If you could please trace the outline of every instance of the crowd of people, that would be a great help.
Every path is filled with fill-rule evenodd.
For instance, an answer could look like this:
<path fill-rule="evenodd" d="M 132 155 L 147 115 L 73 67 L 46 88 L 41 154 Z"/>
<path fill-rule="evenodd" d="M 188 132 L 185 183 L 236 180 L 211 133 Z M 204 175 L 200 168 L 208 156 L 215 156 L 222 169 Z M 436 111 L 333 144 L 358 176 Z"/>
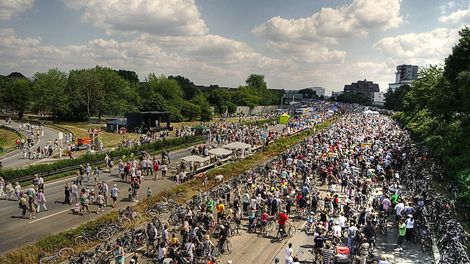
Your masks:
<path fill-rule="evenodd" d="M 281 236 L 287 235 L 287 227 L 292 219 L 299 217 L 307 221 L 306 232 L 312 235 L 313 252 L 314 258 L 324 264 L 334 263 L 338 258 L 353 257 L 358 263 L 365 264 L 378 257 L 373 252 L 377 242 L 377 232 L 385 220 L 387 229 L 397 229 L 397 248 L 406 252 L 407 245 L 411 242 L 417 224 L 414 219 L 423 202 L 403 195 L 406 187 L 400 184 L 400 167 L 402 160 L 406 158 L 402 148 L 402 131 L 390 117 L 378 115 L 366 115 L 361 107 L 343 106 L 344 115 L 337 120 L 326 130 L 318 133 L 284 152 L 279 156 L 240 177 L 241 181 L 233 185 L 226 184 L 228 191 L 225 197 L 210 197 L 196 209 L 190 209 L 180 223 L 180 234 L 170 234 L 169 227 L 164 225 L 160 231 L 151 223 L 146 227 L 147 253 L 162 261 L 170 254 L 172 248 L 181 248 L 194 256 L 197 245 L 206 250 L 204 254 L 211 263 L 216 263 L 209 248 L 224 245 L 234 225 L 240 226 L 245 223 L 248 231 L 256 231 L 258 226 L 265 227 L 272 221 L 276 222 Z M 80 167 L 75 180 L 64 187 L 64 203 L 78 205 L 76 212 L 86 214 L 91 204 L 96 204 L 98 214 L 107 206 L 114 206 L 121 194 L 115 183 L 112 187 L 100 179 L 101 170 L 87 164 Z M 129 183 L 128 198 L 132 201 L 136 200 L 144 177 L 151 177 L 155 180 L 167 177 L 171 160 L 169 153 L 164 150 L 159 157 L 146 154 L 117 162 L 117 170 L 121 181 Z M 232 123 L 221 123 L 206 124 L 211 134 L 211 144 L 220 145 L 238 141 L 253 145 L 264 145 L 268 140 L 279 137 L 280 133 L 271 131 L 267 123 L 261 127 Z M 33 218 L 37 212 L 47 210 L 43 178 L 37 177 L 27 189 L 22 189 L 18 182 L 15 186 L 0 179 L 0 196 L 17 199 L 23 216 Z M 323 121 L 331 116 L 331 104 L 317 105 L 317 118 L 292 118 L 287 127 L 292 132 Z M 290 244 L 285 251 L 285 264 L 293 264 L 298 260 Z M 219 232 L 218 241 L 215 245 L 206 231 L 215 226 Z M 116 165 L 108 155 L 104 160 L 107 173 Z M 195 148 L 193 153 L 207 157 L 208 147 Z M 159 245 L 154 244 L 157 232 L 163 234 Z M 94 178 L 94 189 L 83 185 L 82 181 L 90 182 Z M 183 127 L 178 133 L 182 135 L 190 131 Z M 386 259 L 381 259 L 381 264 L 388 263 Z M 146 195 L 152 195 L 149 188 Z M 202 212 L 197 215 L 193 210 Z"/>
<path fill-rule="evenodd" d="M 280 235 L 287 235 L 287 227 L 292 219 L 299 217 L 307 220 L 306 231 L 312 235 L 313 255 L 317 262 L 325 264 L 333 263 L 341 258 L 349 258 L 356 263 L 370 263 L 374 260 L 382 264 L 389 263 L 384 253 L 381 257 L 375 249 L 380 226 L 385 220 L 385 229 L 397 229 L 396 248 L 406 253 L 416 227 L 414 216 L 420 209 L 421 203 L 410 197 L 404 196 L 404 187 L 400 183 L 400 164 L 405 157 L 401 140 L 402 131 L 392 119 L 385 116 L 364 114 L 360 107 L 352 113 L 345 114 L 328 129 L 287 150 L 279 156 L 261 167 L 250 171 L 241 183 L 231 188 L 229 195 L 218 201 L 211 198 L 198 209 L 202 212 L 197 221 L 191 220 L 197 217 L 185 218 L 181 224 L 190 235 L 208 229 L 225 221 L 237 225 L 245 224 L 248 231 L 256 231 L 258 226 L 265 227 L 271 221 L 276 221 Z M 297 257 L 287 248 L 285 259 L 285 264 L 292 264 Z M 198 243 L 204 244 L 204 231 L 201 239 Z M 181 241 L 188 242 L 187 238 L 183 236 Z M 229 223 L 224 227 L 230 229 Z"/>

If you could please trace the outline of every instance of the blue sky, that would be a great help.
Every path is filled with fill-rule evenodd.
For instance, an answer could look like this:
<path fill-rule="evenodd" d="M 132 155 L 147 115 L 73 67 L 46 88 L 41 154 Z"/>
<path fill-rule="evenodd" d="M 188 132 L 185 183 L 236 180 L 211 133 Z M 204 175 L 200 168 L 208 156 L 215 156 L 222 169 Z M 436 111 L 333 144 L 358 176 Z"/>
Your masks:
<path fill-rule="evenodd" d="M 235 87 L 242 84 L 250 73 L 264 74 L 269 87 L 275 88 L 296 89 L 314 86 L 323 86 L 329 91 L 341 90 L 345 84 L 366 78 L 378 83 L 384 92 L 388 83 L 393 82 L 395 66 L 403 63 L 423 66 L 442 63 L 458 39 L 458 29 L 470 22 L 469 1 L 419 0 L 198 0 L 1 0 L 0 8 L 0 74 L 18 71 L 30 76 L 37 72 L 42 72 L 54 67 L 64 70 L 102 65 L 118 69 L 136 70 L 142 80 L 151 72 L 168 75 L 184 75 L 197 84 L 216 84 Z"/>

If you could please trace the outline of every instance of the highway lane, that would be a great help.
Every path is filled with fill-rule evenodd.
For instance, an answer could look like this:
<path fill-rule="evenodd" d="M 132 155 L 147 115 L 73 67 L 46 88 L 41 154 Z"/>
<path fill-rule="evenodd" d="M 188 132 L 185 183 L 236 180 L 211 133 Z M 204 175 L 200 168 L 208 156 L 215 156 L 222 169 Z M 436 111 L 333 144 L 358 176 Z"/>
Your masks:
<path fill-rule="evenodd" d="M 0 241 L 0 254 L 4 254 L 20 245 L 31 243 L 52 234 L 67 230 L 78 226 L 88 221 L 95 219 L 99 216 L 95 213 L 89 214 L 84 216 L 71 214 L 69 209 L 73 206 L 61 204 L 64 199 L 64 186 L 66 182 L 71 182 L 75 177 L 66 178 L 51 182 L 45 183 L 46 205 L 49 210 L 45 212 L 41 212 L 37 214 L 37 218 L 30 220 L 21 218 L 21 209 L 17 207 L 19 202 L 0 200 L 0 227 L 2 230 L 2 238 Z M 153 181 L 149 175 L 149 179 L 144 179 L 143 184 L 139 192 L 140 197 L 145 196 L 147 187 L 151 188 L 154 194 L 174 186 L 174 182 L 167 179 L 163 180 Z M 117 175 L 117 167 L 110 173 L 102 173 L 101 179 L 107 182 L 110 188 L 116 183 L 121 192 L 120 198 L 126 198 L 129 184 L 120 182 Z M 171 172 L 177 162 L 183 157 L 190 155 L 190 148 L 187 148 L 174 151 L 170 153 L 172 164 L 169 175 L 175 175 Z M 276 132 L 282 132 L 284 125 L 276 125 L 270 128 Z M 116 209 L 121 208 L 125 208 L 130 202 L 120 201 Z M 91 212 L 97 211 L 97 206 L 91 206 Z M 106 208 L 105 213 L 114 209 L 110 208 Z M 90 184 L 95 184 L 92 178 Z"/>
<path fill-rule="evenodd" d="M 88 221 L 98 218 L 101 215 L 94 213 L 98 207 L 93 205 L 89 207 L 93 213 L 84 216 L 71 214 L 70 209 L 74 206 L 63 204 L 64 196 L 64 186 L 66 182 L 70 182 L 76 177 L 67 177 L 67 178 L 51 182 L 45 183 L 46 204 L 48 211 L 38 213 L 36 219 L 21 219 L 21 210 L 18 206 L 18 201 L 0 200 L 0 227 L 2 231 L 2 239 L 0 239 L 0 254 L 4 254 L 20 245 L 31 243 L 46 236 L 73 228 Z M 153 181 L 151 176 L 144 178 L 143 184 L 139 191 L 139 197 L 144 197 L 146 194 L 147 186 L 151 188 L 154 194 L 174 186 L 174 182 L 168 179 Z M 129 184 L 119 181 L 116 168 L 110 173 L 102 173 L 101 180 L 107 181 L 110 189 L 116 183 L 120 191 L 120 199 L 127 197 Z M 190 151 L 188 148 L 174 151 L 170 153 L 172 160 L 172 168 L 182 157 L 190 155 Z M 125 201 L 120 201 L 115 209 L 124 208 L 131 203 Z M 92 178 L 89 183 L 91 188 L 95 182 Z M 106 213 L 113 209 L 107 206 L 104 213 Z M 82 187 L 87 186 L 84 181 Z"/>
<path fill-rule="evenodd" d="M 23 154 L 21 149 L 19 150 L 15 150 L 12 152 L 2 156 L 0 160 L 2 160 L 3 166 L 4 168 L 8 168 L 23 167 L 37 162 L 39 160 L 23 159 Z M 35 139 L 35 144 L 32 149 L 36 149 L 39 146 L 43 147 L 47 144 L 50 139 L 52 143 L 56 139 L 58 139 L 58 135 L 59 131 L 50 128 L 46 126 L 43 126 L 44 132 L 44 137 L 40 137 L 39 139 Z M 21 123 L 16 122 L 12 122 L 11 124 L 6 125 L 3 119 L 0 124 L 11 127 L 18 131 L 19 131 L 19 125 Z M 29 131 L 28 131 L 21 130 L 20 132 L 28 138 L 31 135 Z"/>

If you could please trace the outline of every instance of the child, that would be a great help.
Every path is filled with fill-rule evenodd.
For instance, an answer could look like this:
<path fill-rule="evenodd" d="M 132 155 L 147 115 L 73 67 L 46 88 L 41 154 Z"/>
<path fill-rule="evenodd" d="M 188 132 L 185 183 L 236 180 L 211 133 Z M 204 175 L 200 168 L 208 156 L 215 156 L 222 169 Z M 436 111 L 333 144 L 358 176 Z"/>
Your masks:
<path fill-rule="evenodd" d="M 133 197 L 133 192 L 132 187 L 129 187 L 128 192 L 128 200 L 132 202 L 134 200 Z"/>

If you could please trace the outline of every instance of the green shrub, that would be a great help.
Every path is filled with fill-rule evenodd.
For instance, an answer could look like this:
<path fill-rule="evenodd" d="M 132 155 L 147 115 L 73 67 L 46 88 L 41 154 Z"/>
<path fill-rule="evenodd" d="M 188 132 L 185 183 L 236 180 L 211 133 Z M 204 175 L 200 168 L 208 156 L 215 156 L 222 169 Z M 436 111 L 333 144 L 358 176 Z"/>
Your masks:
<path fill-rule="evenodd" d="M 86 154 L 78 158 L 61 160 L 48 164 L 44 164 L 32 165 L 28 167 L 19 169 L 8 169 L 0 171 L 0 176 L 9 181 L 15 181 L 20 178 L 33 175 L 37 173 L 48 172 L 82 164 L 91 163 L 98 163 L 103 162 L 106 153 L 97 153 L 95 154 Z M 137 155 L 142 151 L 153 152 L 171 148 L 187 144 L 196 143 L 204 139 L 200 136 L 188 136 L 188 137 L 159 140 L 149 144 L 145 144 L 138 147 L 130 148 L 119 148 L 107 153 L 111 158 L 119 158 L 132 154 Z"/>

